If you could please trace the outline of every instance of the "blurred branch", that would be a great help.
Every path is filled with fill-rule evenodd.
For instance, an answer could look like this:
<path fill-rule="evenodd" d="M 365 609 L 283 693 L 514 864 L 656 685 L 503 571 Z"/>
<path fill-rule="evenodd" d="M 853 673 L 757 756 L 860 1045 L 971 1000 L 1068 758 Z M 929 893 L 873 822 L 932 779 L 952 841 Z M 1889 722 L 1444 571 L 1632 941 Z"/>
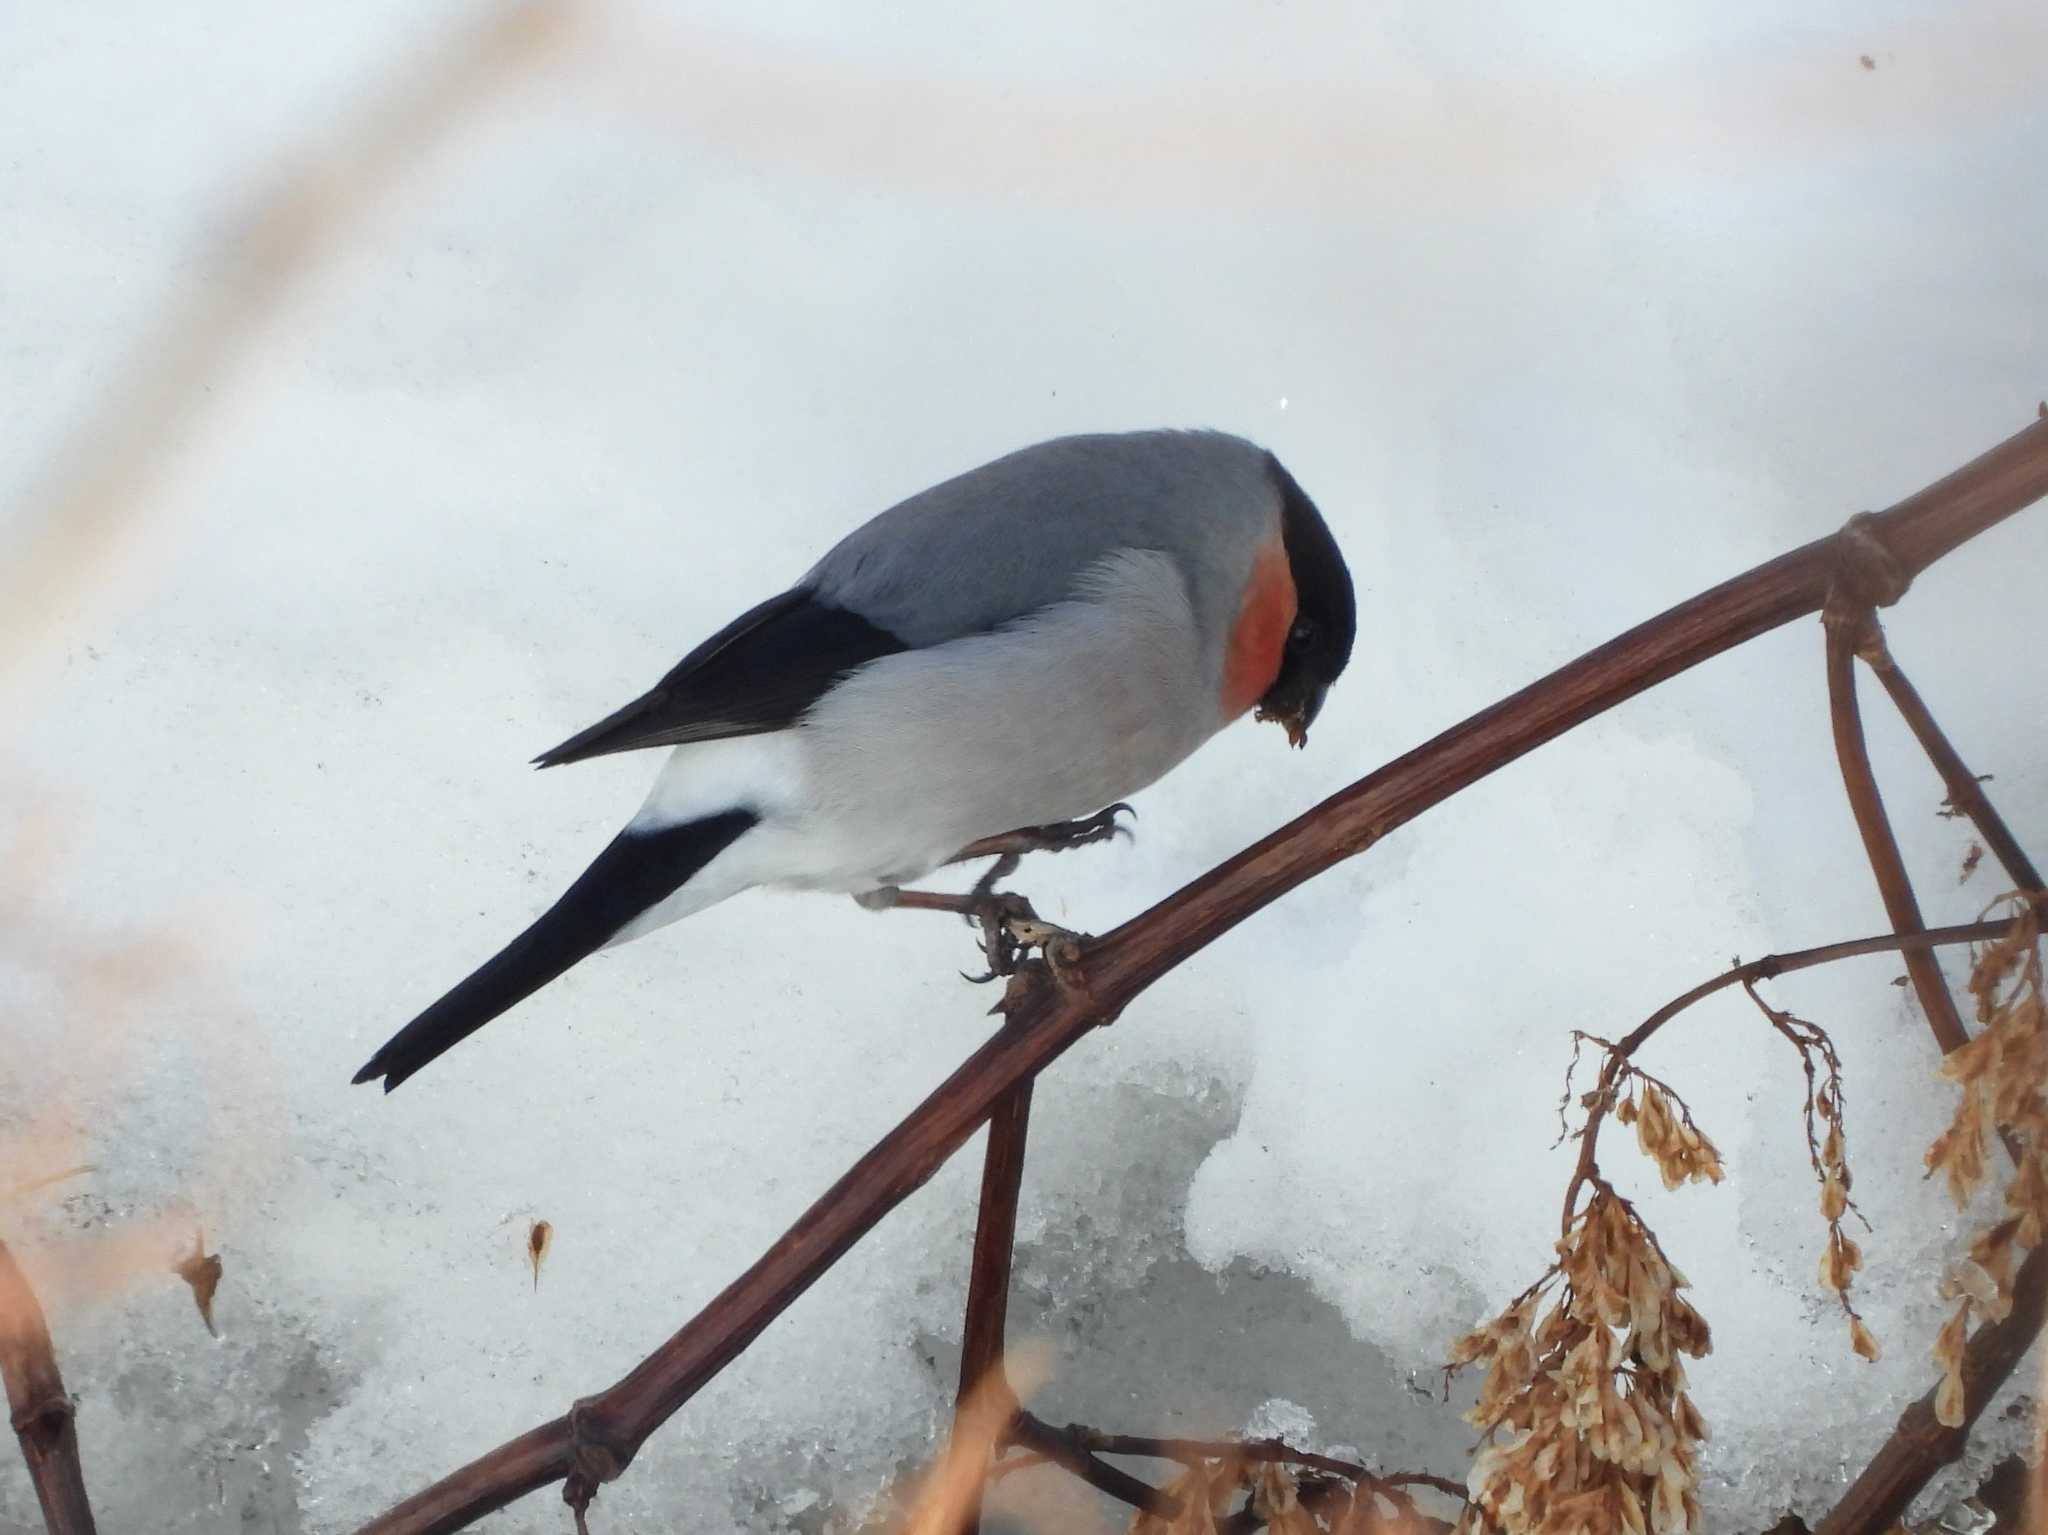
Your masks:
<path fill-rule="evenodd" d="M 1846 533 L 1820 538 L 1694 597 L 1597 648 L 1377 770 L 1080 951 L 1057 970 L 1035 961 L 1012 978 L 1002 1006 L 1009 1021 L 840 1179 L 755 1263 L 646 1360 L 613 1386 L 417 1494 L 365 1527 L 366 1535 L 409 1535 L 454 1530 L 538 1487 L 574 1475 L 592 1487 L 619 1475 L 645 1441 L 886 1214 L 929 1179 L 1004 1099 L 1175 967 L 1281 896 L 1558 735 L 1677 674 L 1770 629 L 1815 612 L 1842 587 L 1846 547 L 1879 548 L 1894 593 L 1944 554 L 2048 493 L 2048 421 L 2039 421 L 1884 513 L 1857 517 Z"/>
<path fill-rule="evenodd" d="M 45 1318 L 34 1292 L 4 1243 L 0 1243 L 0 1370 L 11 1417 L 50 1535 L 93 1535 L 95 1526 L 82 1474 L 74 1422 L 74 1407 L 63 1383 Z"/>
<path fill-rule="evenodd" d="M 31 1178 L 0 1190 L 0 1204 L 13 1203 L 43 1189 L 96 1170 L 95 1164 L 81 1164 Z"/>
<path fill-rule="evenodd" d="M 142 515 L 144 492 L 189 439 L 218 381 L 250 346 L 321 256 L 457 124 L 468 118 L 485 92 L 560 43 L 572 10 L 569 0 L 510 0 L 450 37 L 407 77 L 369 102 L 324 150 L 309 154 L 232 229 L 219 279 L 198 284 L 74 436 L 33 496 L 41 512 L 0 572 L 0 673 L 37 651 L 47 625 L 100 567 Z"/>

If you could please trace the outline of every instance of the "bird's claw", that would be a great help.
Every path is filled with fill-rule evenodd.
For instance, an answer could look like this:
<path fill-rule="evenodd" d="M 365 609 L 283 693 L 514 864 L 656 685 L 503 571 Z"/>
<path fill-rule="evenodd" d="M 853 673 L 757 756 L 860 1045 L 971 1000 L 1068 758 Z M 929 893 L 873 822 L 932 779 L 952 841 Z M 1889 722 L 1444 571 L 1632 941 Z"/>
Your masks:
<path fill-rule="evenodd" d="M 1124 802 L 1117 802 L 1091 816 L 1079 819 L 1024 827 L 972 843 L 954 857 L 955 863 L 990 856 L 1014 857 L 1031 852 L 1058 852 L 1086 846 L 1120 836 L 1132 836 L 1131 828 L 1117 819 L 1120 812 L 1136 819 L 1135 808 Z"/>
<path fill-rule="evenodd" d="M 963 974 L 963 978 L 980 985 L 1014 974 L 1031 950 L 1043 951 L 1059 939 L 1072 937 L 1068 930 L 1039 918 L 1026 897 L 983 887 L 993 884 L 993 878 L 987 878 L 976 887 L 964 919 L 980 928 L 985 959 L 990 968 L 981 976 Z"/>
<path fill-rule="evenodd" d="M 1091 816 L 1075 820 L 1025 828 L 1014 834 L 1034 844 L 1033 851 L 1063 851 L 1081 847 L 1122 836 L 1133 836 L 1130 827 L 1118 821 L 1120 811 L 1135 820 L 1137 813 L 1129 803 L 1118 801 Z"/>
<path fill-rule="evenodd" d="M 983 851 L 960 856 L 993 856 L 995 861 L 963 895 L 908 890 L 887 883 L 854 898 L 866 909 L 881 910 L 896 907 L 954 912 L 979 930 L 987 971 L 979 976 L 961 972 L 963 978 L 977 985 L 1016 975 L 1034 951 L 1056 972 L 1071 965 L 1080 953 L 1080 939 L 1069 930 L 1039 917 L 1026 897 L 994 888 L 1016 870 L 1026 849 L 1013 845 L 1011 833 L 1002 846 L 975 845 Z M 1116 812 L 1130 807 L 1115 804 L 1086 822 L 1060 823 L 1060 831 L 1075 829 L 1085 840 L 1099 840 L 1117 832 Z M 1081 845 L 1071 840 L 1061 846 Z M 1051 830 L 1034 827 L 1033 833 Z"/>

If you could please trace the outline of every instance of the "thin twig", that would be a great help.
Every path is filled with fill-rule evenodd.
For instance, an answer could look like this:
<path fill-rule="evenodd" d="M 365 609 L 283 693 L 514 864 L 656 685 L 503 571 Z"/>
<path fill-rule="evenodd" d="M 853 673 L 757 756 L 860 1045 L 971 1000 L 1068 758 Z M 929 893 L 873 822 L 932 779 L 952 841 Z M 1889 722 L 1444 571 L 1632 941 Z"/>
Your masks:
<path fill-rule="evenodd" d="M 1905 933 L 1884 934 L 1768 956 L 1733 967 L 1697 985 L 1661 1007 L 1608 1051 L 1598 1085 L 1590 1094 L 1586 1122 L 1580 1133 L 1580 1154 L 1564 1200 L 1564 1230 L 1569 1230 L 1580 1192 L 1588 1182 L 1598 1182 L 1596 1153 L 1598 1132 L 1612 1103 L 1613 1091 L 1624 1064 L 1664 1025 L 1699 1001 L 1722 990 L 1850 958 L 1892 952 L 1923 952 L 1937 947 L 1995 939 L 2009 933 L 2015 918 Z"/>
<path fill-rule="evenodd" d="M 0 678 L 36 649 L 49 626 L 149 509 L 143 493 L 194 434 L 206 403 L 323 255 L 473 114 L 490 92 L 564 43 L 575 15 L 565 0 L 510 0 L 454 32 L 415 69 L 353 116 L 241 222 L 223 256 L 219 279 L 200 284 L 124 370 L 32 494 L 37 515 L 15 536 L 0 576 Z"/>
<path fill-rule="evenodd" d="M 1856 652 L 1868 633 L 1867 610 L 1831 611 L 1825 624 L 1828 691 L 1832 728 L 1845 789 L 1890 924 L 1900 934 L 1920 932 L 1925 926 L 1869 760 L 1856 697 L 1854 666 Z M 1969 1039 L 1937 959 L 1926 949 L 1906 950 L 1904 962 L 1922 1010 L 1942 1052 L 1948 1055 Z"/>
<path fill-rule="evenodd" d="M 768 1252 L 646 1360 L 610 1389 L 452 1473 L 364 1527 L 367 1535 L 411 1535 L 454 1530 L 542 1485 L 579 1473 L 603 1480 L 619 1474 L 643 1442 L 884 1216 L 931 1176 L 1017 1085 L 1042 1071 L 1095 1027 L 1111 1020 L 1156 980 L 1269 904 L 1467 787 L 1586 720 L 1754 636 L 1818 610 L 1840 574 L 1839 539 L 1832 535 L 1803 546 L 1701 594 L 1599 647 L 1363 778 L 1081 951 L 1058 974 L 1036 962 L 1012 980 L 1005 1003 L 1010 1021 L 816 1202 Z M 2039 421 L 1890 510 L 1858 522 L 1906 577 L 2048 493 L 2048 421 Z"/>
<path fill-rule="evenodd" d="M 1026 1079 L 997 1105 L 989 1126 L 963 1331 L 961 1368 L 955 1418 L 956 1436 L 966 1405 L 980 1387 L 996 1385 L 1005 1352 L 1007 1307 L 1011 1282 L 1015 1226 L 1026 1151 L 1033 1083 Z M 969 1509 L 960 1535 L 978 1535 L 980 1523 L 979 1499 Z"/>
<path fill-rule="evenodd" d="M 50 1535 L 94 1535 L 95 1525 L 83 1478 L 75 1430 L 73 1404 L 64 1387 L 46 1320 L 31 1286 L 4 1243 L 0 1241 L 0 1369 L 11 1418 Z"/>
<path fill-rule="evenodd" d="M 1873 621 L 1872 631 L 1861 653 L 1945 783 L 1950 804 L 1969 818 L 1987 847 L 1998 860 L 2015 888 L 2038 896 L 2046 889 L 2035 867 L 1991 803 L 1978 776 L 1969 769 L 1887 647 L 1882 631 Z"/>

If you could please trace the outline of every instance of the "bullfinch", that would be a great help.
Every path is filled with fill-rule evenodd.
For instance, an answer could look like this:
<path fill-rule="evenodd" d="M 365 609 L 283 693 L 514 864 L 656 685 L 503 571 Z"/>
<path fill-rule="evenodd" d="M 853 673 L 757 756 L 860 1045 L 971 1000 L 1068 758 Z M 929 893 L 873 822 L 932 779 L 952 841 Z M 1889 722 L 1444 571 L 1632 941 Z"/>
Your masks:
<path fill-rule="evenodd" d="M 851 532 L 789 589 L 753 607 L 691 651 L 649 691 L 535 759 L 544 768 L 647 747 L 672 748 L 642 807 L 561 898 L 507 946 L 395 1034 L 353 1078 L 392 1087 L 596 950 L 637 937 L 759 885 L 871 895 L 919 878 L 984 838 L 1081 816 L 1152 784 L 1228 723 L 1253 710 L 1301 743 L 1353 649 L 1356 605 L 1349 571 L 1319 511 L 1274 455 L 1238 437 L 1203 430 L 1067 436 L 1014 452 L 908 498 Z"/>

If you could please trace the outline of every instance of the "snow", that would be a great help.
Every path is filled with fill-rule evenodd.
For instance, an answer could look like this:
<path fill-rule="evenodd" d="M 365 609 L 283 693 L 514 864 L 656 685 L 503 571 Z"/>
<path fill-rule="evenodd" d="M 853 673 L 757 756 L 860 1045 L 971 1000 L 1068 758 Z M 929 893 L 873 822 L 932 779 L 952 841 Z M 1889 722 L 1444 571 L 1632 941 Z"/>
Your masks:
<path fill-rule="evenodd" d="M 2029 419 L 2047 386 L 2048 203 L 2037 194 L 2048 22 L 2035 5 L 1366 7 L 1219 3 L 1096 8 L 656 8 L 591 11 L 550 56 L 499 84 L 352 226 L 197 408 L 190 447 L 150 483 L 119 584 L 64 600 L 56 646 L 12 662 L 0 784 L 9 909 L 0 927 L 0 1184 L 85 1161 L 96 1169 L 3 1212 L 51 1316 L 106 1528 L 341 1530 L 619 1375 L 714 1294 L 983 1037 L 967 937 L 952 922 L 817 897 L 748 896 L 585 965 L 389 1099 L 345 1084 L 372 1047 L 548 901 L 640 801 L 654 764 L 628 758 L 535 775 L 525 759 L 605 712 L 875 509 L 1000 451 L 1067 430 L 1210 423 L 1266 440 L 1324 508 L 1360 577 L 1359 654 L 1303 754 L 1239 725 L 1142 798 L 1138 840 L 1029 866 L 1020 881 L 1050 917 L 1098 930 L 1143 907 L 1376 764 L 1661 607 L 1941 475 Z M 1012 1330 L 1056 1343 L 1042 1414 L 1137 1433 L 1296 1424 L 1387 1465 L 1460 1474 L 1470 1437 L 1433 1388 L 1447 1342 L 1542 1270 L 1571 1159 L 1552 1145 L 1570 1028 L 1615 1035 L 1728 961 L 1882 927 L 1831 757 L 1816 623 L 1799 623 L 1689 674 L 1517 764 L 1248 922 L 1063 1060 L 1038 1091 Z M 237 218 L 476 9 L 215 2 L 203 8 L 14 6 L 0 17 L 0 537 L 28 536 L 48 466 L 171 307 L 217 294 Z M 1644 1053 L 1723 1149 L 1730 1181 L 1667 1195 L 1620 1134 L 1604 1158 L 1690 1278 L 1717 1345 L 1692 1376 L 1709 1421 L 1712 1528 L 1820 1512 L 1932 1376 L 1935 1274 L 1965 1226 L 1918 1170 L 1949 1103 L 1894 961 L 1876 959 L 1784 979 L 1771 994 L 1833 1030 L 1847 1065 L 1855 1190 L 1874 1226 L 1858 1297 L 1886 1353 L 1864 1366 L 1813 1276 L 1824 1228 L 1799 1132 L 1796 1063 L 1738 994 L 1703 1004 Z M 949 1404 L 977 1176 L 970 1148 L 803 1299 L 600 1494 L 605 1529 L 823 1530 L 926 1457 Z M 1887 620 L 1895 651 L 2036 854 L 2048 829 L 2032 624 L 2048 570 L 2048 516 L 1992 532 L 1926 575 Z M 1866 689 L 1876 765 L 1932 919 L 1963 920 L 1998 888 L 1989 867 L 1956 887 L 1968 831 L 1934 815 L 1941 787 Z M 215 1343 L 166 1267 L 199 1223 L 225 1260 Z M 36 1522 L 20 1466 L 0 1455 L 0 1532 Z M 564 1528 L 551 1492 L 495 1517 L 504 1532 Z M 523 1251 L 531 1218 L 556 1228 L 537 1288 Z"/>

